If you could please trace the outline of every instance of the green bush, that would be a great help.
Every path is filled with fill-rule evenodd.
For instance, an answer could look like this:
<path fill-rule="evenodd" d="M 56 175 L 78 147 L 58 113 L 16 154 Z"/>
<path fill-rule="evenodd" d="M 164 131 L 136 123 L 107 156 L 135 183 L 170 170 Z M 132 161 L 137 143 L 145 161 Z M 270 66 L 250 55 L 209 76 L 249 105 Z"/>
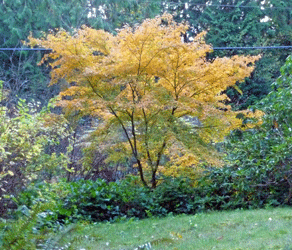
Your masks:
<path fill-rule="evenodd" d="M 69 152 L 65 153 L 52 153 L 47 149 L 56 147 L 60 142 L 69 136 L 66 120 L 62 115 L 56 115 L 50 112 L 50 108 L 54 105 L 51 103 L 38 112 L 36 107 L 33 107 L 33 103 L 28 103 L 24 100 L 20 99 L 16 108 L 12 111 L 10 110 L 1 103 L 6 96 L 8 91 L 4 90 L 0 81 L 0 214 L 4 214 L 9 206 L 13 206 L 9 202 L 6 197 L 12 194 L 15 194 L 33 180 L 38 179 L 44 179 L 48 176 L 64 175 L 68 171 L 67 165 L 69 161 Z"/>
<path fill-rule="evenodd" d="M 271 92 L 259 103 L 254 107 L 261 110 L 265 113 L 262 125 L 258 128 L 243 132 L 235 131 L 228 139 L 225 144 L 228 154 L 229 167 L 219 171 L 216 177 L 216 171 L 211 174 L 209 178 L 213 185 L 224 185 L 224 192 L 228 192 L 233 208 L 238 201 L 238 206 L 245 207 L 261 207 L 270 205 L 274 206 L 287 204 L 291 206 L 292 198 L 292 183 L 291 179 L 292 175 L 292 152 L 291 150 L 292 140 L 292 57 L 291 56 L 287 58 L 285 65 L 281 69 L 282 74 L 273 85 L 274 91 Z M 226 180 L 221 180 L 220 174 Z"/>
<path fill-rule="evenodd" d="M 54 222 L 65 223 L 69 223 L 84 220 L 93 222 L 100 221 L 116 221 L 122 218 L 143 218 L 155 216 L 164 216 L 170 213 L 175 214 L 192 214 L 203 211 L 261 207 L 269 203 L 277 204 L 273 197 L 268 200 L 256 187 L 251 185 L 250 181 L 246 176 L 246 172 L 233 170 L 229 167 L 210 171 L 206 176 L 201 179 L 196 187 L 193 187 L 193 183 L 189 180 L 176 178 L 166 178 L 156 189 L 152 190 L 144 187 L 138 184 L 134 184 L 132 179 L 128 178 L 119 182 L 113 182 L 107 183 L 103 180 L 99 179 L 95 181 L 89 180 L 81 180 L 74 182 L 66 182 L 64 178 L 57 183 L 52 184 L 43 182 L 31 185 L 16 198 L 19 207 L 26 205 L 29 209 L 39 202 L 54 202 L 56 205 L 54 209 L 49 211 L 51 221 L 43 221 L 42 227 L 52 226 Z"/>
<path fill-rule="evenodd" d="M 153 192 L 153 198 L 159 205 L 159 207 L 163 208 L 163 211 L 157 211 L 157 214 L 165 215 L 169 213 L 178 214 L 184 213 L 187 214 L 192 213 L 196 211 L 196 207 L 194 205 L 194 199 L 196 196 L 196 190 L 192 186 L 194 185 L 190 179 L 180 178 L 166 178 L 162 184 L 157 187 Z"/>
<path fill-rule="evenodd" d="M 135 217 L 140 219 L 155 216 L 164 216 L 170 213 L 175 214 L 193 214 L 199 212 L 211 210 L 243 209 L 258 208 L 269 206 L 285 205 L 289 189 L 284 185 L 266 185 L 265 178 L 269 178 L 270 175 L 265 173 L 268 169 L 260 171 L 255 167 L 239 169 L 233 166 L 220 169 L 211 169 L 204 177 L 200 179 L 196 187 L 193 187 L 193 183 L 189 180 L 185 179 L 178 179 L 166 178 L 156 189 L 152 190 L 144 187 L 138 184 L 133 184 L 132 179 L 126 179 L 119 182 L 113 182 L 107 183 L 103 180 L 99 179 L 95 181 L 89 180 L 80 180 L 76 182 L 66 182 L 64 178 L 57 183 L 43 183 L 32 184 L 15 199 L 19 207 L 18 211 L 26 207 L 29 209 L 39 202 L 54 202 L 55 206 L 54 209 L 47 211 L 48 216 L 38 224 L 40 229 L 47 227 L 54 227 L 55 223 L 70 223 L 84 220 L 93 222 L 102 221 L 116 221 L 122 218 L 128 218 Z"/>
<path fill-rule="evenodd" d="M 43 183 L 32 184 L 15 199 L 19 207 L 24 205 L 29 208 L 38 202 L 55 202 L 56 205 L 51 218 L 63 223 L 68 223 L 79 220 L 100 221 L 114 221 L 124 217 L 129 218 L 133 217 L 144 218 L 154 216 L 163 216 L 169 213 L 177 214 L 184 213 L 192 213 L 196 210 L 193 204 L 195 189 L 191 187 L 191 182 L 178 179 L 167 178 L 163 183 L 153 190 L 144 187 L 138 184 L 134 184 L 133 177 L 118 182 L 113 182 L 107 183 L 103 180 L 99 179 L 95 181 L 89 180 L 81 180 L 74 182 L 67 182 L 63 179 L 56 183 L 51 184 L 42 182 Z"/>

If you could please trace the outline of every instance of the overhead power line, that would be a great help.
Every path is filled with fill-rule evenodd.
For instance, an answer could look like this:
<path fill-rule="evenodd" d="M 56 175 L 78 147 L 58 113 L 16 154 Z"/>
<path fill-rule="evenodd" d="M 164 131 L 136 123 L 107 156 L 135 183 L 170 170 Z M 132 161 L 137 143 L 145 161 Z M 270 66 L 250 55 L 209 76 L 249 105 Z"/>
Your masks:
<path fill-rule="evenodd" d="M 261 49 L 259 50 L 266 49 L 292 49 L 292 46 L 256 46 L 254 47 L 213 47 L 213 50 L 254 50 Z"/>
<path fill-rule="evenodd" d="M 292 46 L 256 46 L 254 47 L 213 47 L 213 50 L 258 50 L 275 49 L 292 49 Z M 52 49 L 38 48 L 0 48 L 0 51 L 39 51 L 50 52 L 54 51 Z"/>
<path fill-rule="evenodd" d="M 214 7 L 222 7 L 239 8 L 257 8 L 262 10 L 269 9 L 279 9 L 288 10 L 292 10 L 292 7 L 285 7 L 267 6 L 250 6 L 238 5 L 234 5 L 216 4 L 206 4 L 198 3 L 180 2 L 165 2 L 165 4 L 177 4 L 175 5 L 181 4 L 185 5 L 186 4 L 193 6 L 195 5 L 197 6 Z M 152 1 L 146 1 L 149 2 L 154 2 Z"/>
<path fill-rule="evenodd" d="M 0 48 L 0 51 L 43 51 L 52 52 L 52 49 L 38 48 Z"/>

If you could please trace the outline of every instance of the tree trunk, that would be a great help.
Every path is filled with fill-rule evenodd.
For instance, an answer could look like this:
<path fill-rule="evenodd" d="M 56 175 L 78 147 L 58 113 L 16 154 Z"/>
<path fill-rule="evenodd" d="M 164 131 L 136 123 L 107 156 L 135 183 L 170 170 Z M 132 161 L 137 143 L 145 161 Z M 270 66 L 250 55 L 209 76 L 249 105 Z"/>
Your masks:
<path fill-rule="evenodd" d="M 151 188 L 154 189 L 155 189 L 157 185 L 156 177 L 157 167 L 153 172 L 152 170 L 152 173 L 151 186 L 152 184 Z"/>
<path fill-rule="evenodd" d="M 145 187 L 149 187 L 146 181 L 145 180 L 143 172 L 142 165 L 139 159 L 136 158 L 138 166 L 138 170 L 139 172 L 140 178 L 144 186 Z"/>

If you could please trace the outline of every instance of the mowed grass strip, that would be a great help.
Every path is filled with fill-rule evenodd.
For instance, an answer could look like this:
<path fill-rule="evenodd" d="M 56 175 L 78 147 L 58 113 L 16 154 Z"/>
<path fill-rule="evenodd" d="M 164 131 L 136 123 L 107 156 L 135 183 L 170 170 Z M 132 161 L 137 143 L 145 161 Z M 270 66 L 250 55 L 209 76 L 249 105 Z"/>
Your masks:
<path fill-rule="evenodd" d="M 188 215 L 170 216 L 163 218 L 153 218 L 141 220 L 129 219 L 131 220 L 116 223 L 76 224 L 75 229 L 66 234 L 59 240 L 57 244 L 64 249 L 109 250 L 120 249 L 130 250 L 139 249 L 179 249 L 183 250 L 190 249 L 262 249 L 292 249 L 292 208 L 280 208 L 253 210 L 244 210 L 204 213 L 190 216 Z"/>

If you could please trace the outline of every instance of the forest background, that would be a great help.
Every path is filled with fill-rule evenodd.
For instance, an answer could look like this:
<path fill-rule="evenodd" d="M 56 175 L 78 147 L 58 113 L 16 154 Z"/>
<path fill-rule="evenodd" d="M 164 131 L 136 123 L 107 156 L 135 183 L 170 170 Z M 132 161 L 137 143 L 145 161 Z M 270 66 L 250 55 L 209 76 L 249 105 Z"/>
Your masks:
<path fill-rule="evenodd" d="M 2 2 L 0 6 L 0 48 L 21 48 L 29 35 L 37 38 L 42 36 L 43 32 L 47 33 L 62 29 L 72 34 L 84 25 L 97 29 L 101 29 L 115 35 L 126 24 L 133 25 L 142 23 L 146 18 L 152 18 L 165 12 L 172 14 L 176 22 L 188 21 L 190 28 L 181 36 L 186 43 L 191 42 L 196 35 L 203 31 L 207 31 L 206 42 L 214 47 L 242 47 L 242 49 L 226 50 L 215 50 L 207 54 L 207 59 L 211 62 L 217 57 L 231 57 L 235 55 L 261 55 L 251 75 L 242 82 L 237 83 L 238 88 L 227 88 L 226 93 L 230 99 L 229 103 L 234 111 L 259 109 L 265 113 L 262 125 L 244 132 L 235 129 L 222 143 L 214 145 L 224 157 L 225 166 L 220 168 L 207 166 L 201 175 L 195 177 L 192 172 L 184 171 L 161 178 L 161 184 L 153 191 L 140 191 L 139 180 L 134 177 L 124 179 L 127 175 L 136 175 L 135 161 L 131 158 L 113 164 L 106 161 L 107 155 L 95 149 L 96 145 L 92 146 L 90 134 L 99 121 L 89 116 L 83 117 L 69 113 L 62 113 L 61 108 L 54 105 L 56 95 L 67 88 L 69 83 L 65 81 L 58 85 L 49 86 L 51 69 L 48 64 L 38 65 L 41 59 L 48 51 L 1 50 L 0 58 L 1 62 L 0 79 L 4 82 L 1 86 L 1 117 L 0 138 L 1 160 L 0 164 L 1 180 L 1 201 L 0 210 L 3 217 L 10 211 L 19 211 L 24 208 L 35 209 L 40 199 L 37 190 L 44 189 L 42 194 L 50 201 L 54 200 L 54 192 L 62 191 L 64 202 L 51 209 L 53 221 L 67 221 L 72 219 L 110 220 L 119 216 L 136 216 L 140 218 L 172 212 L 179 213 L 193 213 L 199 210 L 260 207 L 268 205 L 282 205 L 289 204 L 292 196 L 290 134 L 291 128 L 291 64 L 290 51 L 277 49 L 263 50 L 247 50 L 243 47 L 268 46 L 291 46 L 291 27 L 292 1 L 240 1 L 234 0 L 194 1 L 117 1 L 113 0 L 103 1 L 72 0 L 62 1 L 10 0 Z M 123 180 L 127 182 L 120 185 L 119 196 L 108 198 L 108 193 L 114 192 L 107 182 Z M 89 190 L 103 188 L 105 193 L 98 197 Z M 84 202 L 77 208 L 76 201 L 84 196 Z M 47 185 L 52 189 L 51 194 L 45 194 Z M 92 199 L 101 199 L 96 204 L 92 206 Z M 94 182 L 98 177 L 106 181 Z M 46 211 L 47 207 L 38 207 L 41 211 Z M 133 191 L 126 190 L 131 184 Z M 96 217 L 96 210 L 101 215 Z M 141 208 L 137 204 L 144 204 Z M 49 183 L 57 186 L 51 187 Z M 70 188 L 73 192 L 68 194 Z"/>

